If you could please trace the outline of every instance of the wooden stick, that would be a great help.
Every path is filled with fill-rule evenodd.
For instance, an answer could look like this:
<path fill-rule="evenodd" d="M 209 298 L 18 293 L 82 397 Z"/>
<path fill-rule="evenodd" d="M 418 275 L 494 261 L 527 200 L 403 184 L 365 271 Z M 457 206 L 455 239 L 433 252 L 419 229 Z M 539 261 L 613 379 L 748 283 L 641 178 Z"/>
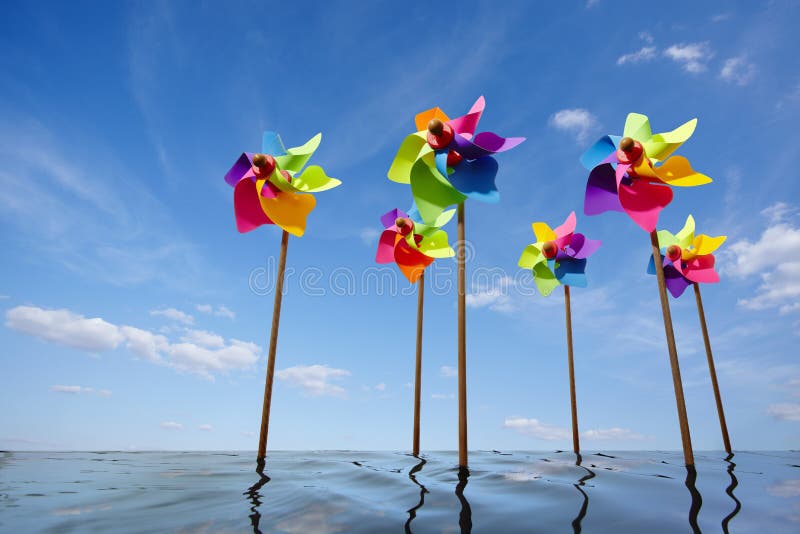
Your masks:
<path fill-rule="evenodd" d="M 661 304 L 670 361 L 680 429 L 686 466 L 690 467 L 694 466 L 694 459 L 683 391 L 677 352 L 663 268 L 663 259 L 661 255 L 656 230 L 650 233 L 652 252 L 656 269 L 660 300 Z"/>
<path fill-rule="evenodd" d="M 711 348 L 706 322 L 699 286 L 697 283 L 694 283 L 694 290 L 700 322 L 707 356 L 708 363 L 720 424 L 725 449 L 728 454 L 732 453 L 730 441 L 720 393 Z"/>
<path fill-rule="evenodd" d="M 258 461 L 263 462 L 266 452 L 272 391 L 274 376 L 274 370 L 283 288 L 289 234 L 283 230 L 275 290 L 274 305 L 269 346 L 266 378 L 263 403 L 258 453 Z"/>
<path fill-rule="evenodd" d="M 464 204 L 462 201 L 458 206 L 457 252 L 456 250 L 458 284 L 457 288 L 458 310 L 458 398 L 459 420 L 459 466 L 466 469 L 468 465 L 467 426 L 466 368 L 466 331 L 465 318 L 466 314 L 465 305 L 465 253 Z"/>
<path fill-rule="evenodd" d="M 569 285 L 565 285 L 564 289 L 566 316 L 566 324 L 569 374 L 570 386 L 570 395 L 572 419 L 573 449 L 576 454 L 580 453 L 577 411 L 576 393 L 573 352 L 573 345 L 571 315 L 570 290 Z"/>
<path fill-rule="evenodd" d="M 418 457 L 420 445 L 420 415 L 421 393 L 421 377 L 422 355 L 423 312 L 424 290 L 424 269 L 417 283 L 418 291 L 418 305 L 417 322 L 416 345 L 415 391 L 413 445 L 413 455 Z"/>

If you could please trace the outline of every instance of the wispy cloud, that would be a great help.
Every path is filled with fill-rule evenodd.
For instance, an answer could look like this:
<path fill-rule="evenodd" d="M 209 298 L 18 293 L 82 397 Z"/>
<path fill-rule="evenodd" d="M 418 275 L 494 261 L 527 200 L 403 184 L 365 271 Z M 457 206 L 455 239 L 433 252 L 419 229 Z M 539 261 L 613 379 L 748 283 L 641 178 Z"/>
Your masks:
<path fill-rule="evenodd" d="M 651 61 L 657 57 L 657 50 L 655 46 L 646 46 L 639 49 L 638 51 L 622 55 L 617 60 L 617 65 L 622 65 L 630 63 L 639 63 Z"/>
<path fill-rule="evenodd" d="M 664 51 L 664 55 L 670 59 L 680 64 L 687 72 L 698 73 L 705 71 L 707 68 L 707 64 L 714 54 L 709 42 L 705 42 L 673 44 Z"/>
<path fill-rule="evenodd" d="M 174 308 L 165 308 L 167 309 L 153 310 L 150 311 L 150 315 L 155 316 L 162 316 L 168 319 L 188 325 L 192 325 L 194 322 L 194 317 Z"/>
<path fill-rule="evenodd" d="M 85 351 L 95 353 L 103 352 L 114 349 L 124 338 L 116 326 L 99 318 L 86 318 L 65 309 L 57 310 L 48 310 L 32 306 L 19 306 L 6 311 L 6 326 L 16 331 L 48 341 Z"/>
<path fill-rule="evenodd" d="M 277 379 L 299 388 L 306 394 L 312 397 L 326 396 L 339 397 L 346 397 L 346 391 L 343 387 L 330 382 L 340 380 L 351 375 L 350 370 L 333 368 L 323 365 L 316 364 L 308 366 L 295 366 L 280 370 L 275 373 Z"/>
<path fill-rule="evenodd" d="M 726 20 L 729 20 L 733 16 L 731 12 L 725 12 L 721 13 L 715 14 L 710 17 L 711 22 L 718 23 L 718 22 L 722 22 Z"/>
<path fill-rule="evenodd" d="M 755 77 L 757 70 L 755 65 L 744 56 L 739 56 L 726 59 L 720 72 L 720 77 L 724 80 L 742 86 L 749 84 Z"/>
<path fill-rule="evenodd" d="M 598 128 L 599 124 L 595 116 L 587 110 L 583 108 L 573 108 L 571 109 L 563 109 L 556 112 L 549 118 L 549 125 L 554 128 L 574 135 L 577 141 L 584 142 L 592 131 Z"/>
<path fill-rule="evenodd" d="M 198 430 L 209 432 L 213 431 L 213 426 L 209 424 L 202 424 L 198 426 Z"/>
<path fill-rule="evenodd" d="M 213 306 L 209 304 L 196 304 L 196 309 L 202 313 L 228 318 L 232 320 L 235 319 L 236 315 L 232 310 L 223 305 L 217 306 L 216 311 Z"/>
<path fill-rule="evenodd" d="M 572 433 L 569 428 L 543 423 L 537 419 L 512 416 L 505 419 L 504 426 L 521 434 L 548 441 L 553 441 L 571 439 Z M 584 431 L 580 435 L 584 440 L 632 440 L 637 441 L 650 439 L 643 435 L 625 428 L 613 427 L 608 429 L 592 429 Z"/>
<path fill-rule="evenodd" d="M 442 393 L 434 393 L 430 395 L 432 399 L 440 400 L 444 400 L 447 399 L 451 400 L 455 398 L 455 394 L 453 393 L 446 394 Z"/>
<path fill-rule="evenodd" d="M 93 389 L 79 386 L 55 385 L 50 386 L 50 390 L 54 392 L 73 394 L 77 394 L 91 392 L 93 391 Z"/>
<path fill-rule="evenodd" d="M 183 424 L 172 421 L 165 421 L 160 424 L 160 427 L 164 429 L 171 430 L 179 430 L 183 429 Z"/>
<path fill-rule="evenodd" d="M 446 377 L 450 378 L 453 377 L 457 377 L 457 370 L 455 367 L 447 366 L 441 366 L 440 370 L 440 374 L 442 377 Z"/>
<path fill-rule="evenodd" d="M 767 415 L 780 420 L 791 421 L 800 421 L 800 404 L 794 403 L 777 403 L 769 406 L 766 411 Z"/>
<path fill-rule="evenodd" d="M 380 235 L 381 231 L 376 228 L 370 227 L 365 227 L 359 232 L 359 236 L 363 243 L 368 246 L 375 246 Z"/>

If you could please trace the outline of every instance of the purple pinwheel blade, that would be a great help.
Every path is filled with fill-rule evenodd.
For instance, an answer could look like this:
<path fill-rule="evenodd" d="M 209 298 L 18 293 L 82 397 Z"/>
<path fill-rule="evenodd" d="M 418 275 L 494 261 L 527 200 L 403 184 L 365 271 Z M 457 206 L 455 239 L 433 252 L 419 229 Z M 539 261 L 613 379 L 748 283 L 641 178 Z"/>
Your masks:
<path fill-rule="evenodd" d="M 588 180 L 585 194 L 584 213 L 587 215 L 597 215 L 609 211 L 624 211 L 618 197 L 615 170 L 611 164 L 607 163 L 595 167 L 591 172 Z"/>
<path fill-rule="evenodd" d="M 616 145 L 619 141 L 619 137 L 606 135 L 600 139 L 593 145 L 580 157 L 579 161 L 587 170 L 591 170 L 602 163 L 609 155 L 613 154 L 616 149 Z"/>
<path fill-rule="evenodd" d="M 578 259 L 585 259 L 592 255 L 601 245 L 601 240 L 595 240 L 587 239 L 584 234 L 576 233 L 572 235 L 572 239 L 567 250 L 569 255 L 573 258 Z"/>
<path fill-rule="evenodd" d="M 233 187 L 235 187 L 237 183 L 252 167 L 252 158 L 253 154 L 249 153 L 243 153 L 226 174 L 224 180 Z"/>
<path fill-rule="evenodd" d="M 567 285 L 577 287 L 586 287 L 587 283 L 585 274 L 585 270 L 587 259 L 577 259 L 565 258 L 558 262 L 554 272 L 556 277 L 562 285 Z"/>
<path fill-rule="evenodd" d="M 472 141 L 460 135 L 456 134 L 451 142 L 451 146 L 455 145 L 455 149 L 467 160 L 472 160 L 508 150 L 522 143 L 526 139 L 521 137 L 509 138 L 503 138 L 491 132 L 483 132 L 476 135 Z"/>
<path fill-rule="evenodd" d="M 498 171 L 498 163 L 493 157 L 484 157 L 474 161 L 464 160 L 455 167 L 455 171 L 447 178 L 454 188 L 469 198 L 490 203 L 499 203 L 499 194 L 494 180 Z"/>
<path fill-rule="evenodd" d="M 664 266 L 664 271 L 666 286 L 668 290 L 674 298 L 679 298 L 685 290 L 692 282 L 682 275 L 672 264 Z"/>
<path fill-rule="evenodd" d="M 401 217 L 404 218 L 409 218 L 408 214 L 396 208 L 392 210 L 381 216 L 380 220 L 385 228 L 390 228 L 395 225 L 396 219 Z"/>

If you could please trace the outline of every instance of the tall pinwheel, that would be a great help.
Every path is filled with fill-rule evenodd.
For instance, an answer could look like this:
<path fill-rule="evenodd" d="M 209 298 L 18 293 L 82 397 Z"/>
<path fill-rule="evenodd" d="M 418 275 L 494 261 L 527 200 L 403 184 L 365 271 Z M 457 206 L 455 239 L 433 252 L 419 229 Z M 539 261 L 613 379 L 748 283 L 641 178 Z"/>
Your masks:
<path fill-rule="evenodd" d="M 719 283 L 719 276 L 714 268 L 715 260 L 713 253 L 726 240 L 726 236 L 711 237 L 703 234 L 695 235 L 695 222 L 693 217 L 689 214 L 683 228 L 675 235 L 666 230 L 657 231 L 660 249 L 665 249 L 666 255 L 663 259 L 663 269 L 666 280 L 666 285 L 673 297 L 679 298 L 689 285 L 693 285 L 698 312 L 716 404 L 725 449 L 728 454 L 732 452 L 724 411 L 718 384 L 702 301 L 699 283 Z M 656 274 L 654 259 L 652 255 L 647 270 L 648 274 Z"/>
<path fill-rule="evenodd" d="M 465 269 L 464 200 L 471 198 L 486 202 L 497 202 L 500 197 L 494 182 L 499 167 L 492 155 L 515 147 L 526 139 L 520 137 L 504 138 L 490 132 L 475 133 L 486 104 L 481 95 L 466 115 L 451 120 L 438 106 L 420 113 L 415 118 L 417 132 L 407 136 L 402 143 L 388 172 L 389 180 L 410 185 L 415 204 L 424 223 L 432 225 L 448 206 L 457 205 L 458 221 L 458 234 L 456 255 L 458 275 L 458 389 L 459 413 L 459 465 L 467 468 L 466 359 L 466 331 L 465 320 L 466 310 Z"/>
<path fill-rule="evenodd" d="M 697 120 L 692 119 L 670 132 L 653 134 L 647 116 L 631 112 L 627 118 L 622 137 L 606 136 L 600 139 L 581 156 L 580 161 L 590 171 L 585 196 L 584 211 L 588 216 L 610 211 L 622 211 L 628 214 L 635 223 L 650 234 L 651 249 L 657 260 L 655 264 L 668 349 L 673 378 L 684 455 L 687 466 L 693 466 L 694 462 L 684 397 L 662 262 L 659 249 L 656 227 L 660 211 L 672 201 L 673 193 L 669 186 L 696 186 L 711 182 L 710 178 L 693 170 L 686 158 L 671 155 L 694 133 Z"/>
<path fill-rule="evenodd" d="M 264 132 L 261 153 L 243 153 L 225 175 L 224 180 L 234 188 L 234 210 L 238 232 L 244 233 L 266 224 L 274 224 L 283 229 L 274 300 L 274 304 L 258 452 L 258 463 L 263 464 L 266 451 L 276 350 L 289 234 L 299 237 L 305 233 L 307 217 L 317 204 L 312 193 L 324 191 L 340 185 L 341 181 L 327 176 L 320 166 L 304 167 L 321 142 L 321 133 L 313 137 L 302 146 L 286 149 L 276 132 Z"/>
<path fill-rule="evenodd" d="M 376 257 L 376 263 L 396 263 L 403 274 L 412 284 L 416 283 L 418 290 L 415 384 L 414 422 L 412 455 L 419 456 L 420 433 L 421 378 L 423 310 L 424 296 L 424 270 L 437 258 L 445 258 L 454 256 L 454 250 L 449 246 L 447 232 L 441 229 L 453 217 L 455 210 L 444 212 L 433 225 L 426 225 L 411 218 L 409 214 L 398 209 L 394 209 L 380 217 L 384 228 L 379 241 Z"/>
<path fill-rule="evenodd" d="M 567 343 L 572 419 L 573 443 L 574 453 L 580 454 L 573 355 L 570 292 L 570 286 L 586 287 L 587 283 L 585 273 L 587 258 L 601 246 L 600 240 L 590 240 L 580 233 L 575 233 L 576 221 L 575 213 L 571 212 L 563 224 L 553 230 L 545 222 L 536 222 L 532 224 L 537 241 L 525 247 L 518 262 L 519 267 L 531 269 L 539 292 L 544 296 L 548 296 L 557 285 L 564 285 L 564 290 L 566 317 Z"/>

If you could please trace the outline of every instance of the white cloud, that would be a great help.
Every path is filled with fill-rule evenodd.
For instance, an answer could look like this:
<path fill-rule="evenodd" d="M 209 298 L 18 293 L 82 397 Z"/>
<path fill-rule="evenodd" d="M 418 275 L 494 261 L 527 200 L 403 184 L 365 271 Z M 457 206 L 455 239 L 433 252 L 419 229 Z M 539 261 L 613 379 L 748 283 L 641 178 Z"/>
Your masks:
<path fill-rule="evenodd" d="M 221 348 L 225 346 L 225 341 L 221 336 L 204 330 L 188 330 L 181 339 L 183 342 L 191 343 L 208 348 Z"/>
<path fill-rule="evenodd" d="M 580 435 L 587 440 L 643 440 L 648 438 L 631 430 L 617 427 L 607 429 L 592 429 L 585 431 Z"/>
<path fill-rule="evenodd" d="M 800 421 L 800 404 L 794 403 L 777 403 L 769 406 L 766 411 L 767 414 L 779 420 L 792 421 Z"/>
<path fill-rule="evenodd" d="M 796 497 L 800 497 L 800 479 L 792 479 L 788 480 L 784 480 L 772 485 L 765 487 L 766 491 L 772 495 L 778 497 L 783 497 L 787 498 Z"/>
<path fill-rule="evenodd" d="M 756 71 L 755 65 L 747 60 L 745 56 L 731 57 L 725 61 L 720 73 L 720 77 L 724 80 L 735 83 L 741 86 L 747 85 L 755 77 Z"/>
<path fill-rule="evenodd" d="M 89 319 L 65 309 L 55 310 L 48 310 L 31 306 L 18 306 L 6 311 L 6 326 L 23 333 L 51 342 L 94 353 L 112 350 L 123 340 L 123 336 L 117 327 L 99 318 L 93 318 Z"/>
<path fill-rule="evenodd" d="M 211 379 L 216 372 L 226 372 L 232 369 L 244 369 L 254 366 L 261 348 L 252 343 L 231 339 L 229 345 L 215 349 L 210 349 L 190 343 L 178 343 L 169 345 L 166 351 L 169 357 L 170 365 L 179 370 L 194 373 Z"/>
<path fill-rule="evenodd" d="M 210 304 L 198 304 L 197 306 L 196 304 L 196 309 L 202 313 L 212 314 L 213 308 Z"/>
<path fill-rule="evenodd" d="M 697 42 L 699 43 L 676 44 L 669 47 L 664 51 L 664 55 L 676 62 L 681 64 L 686 72 L 697 73 L 702 72 L 706 70 L 708 61 L 715 55 L 708 42 Z"/>
<path fill-rule="evenodd" d="M 202 424 L 198 426 L 198 430 L 210 432 L 211 431 L 213 431 L 213 426 L 209 424 Z"/>
<path fill-rule="evenodd" d="M 231 310 L 224 305 L 218 306 L 216 310 L 214 310 L 213 306 L 209 304 L 196 304 L 196 309 L 202 313 L 216 315 L 214 316 L 226 317 L 232 320 L 235 319 L 236 314 Z"/>
<path fill-rule="evenodd" d="M 112 396 L 112 391 L 107 389 L 100 389 L 97 394 L 100 396 L 104 397 L 108 397 Z"/>
<path fill-rule="evenodd" d="M 125 338 L 126 342 L 126 348 L 136 356 L 155 363 L 163 361 L 162 354 L 169 346 L 169 342 L 165 336 L 153 333 L 149 331 L 129 326 L 122 326 L 120 330 Z"/>
<path fill-rule="evenodd" d="M 368 246 L 373 246 L 377 245 L 378 238 L 381 234 L 381 231 L 375 228 L 371 227 L 365 227 L 359 232 L 359 236 L 363 243 Z"/>
<path fill-rule="evenodd" d="M 638 35 L 640 39 L 644 41 L 649 44 L 652 44 L 654 41 L 653 35 L 646 31 L 640 31 Z"/>
<path fill-rule="evenodd" d="M 582 142 L 586 140 L 590 132 L 599 126 L 599 124 L 595 116 L 587 110 L 582 108 L 576 108 L 572 109 L 565 109 L 555 112 L 549 119 L 549 125 L 557 129 L 573 134 L 578 142 Z"/>
<path fill-rule="evenodd" d="M 645 46 L 638 50 L 638 51 L 622 55 L 617 60 L 617 65 L 623 65 L 627 63 L 638 63 L 651 61 L 656 58 L 656 52 L 657 50 L 655 46 Z"/>
<path fill-rule="evenodd" d="M 567 439 L 571 438 L 571 431 L 566 428 L 542 423 L 538 420 L 533 418 L 530 419 L 521 417 L 506 417 L 503 427 L 511 429 L 521 434 L 528 435 L 538 439 L 551 441 Z"/>
<path fill-rule="evenodd" d="M 586 4 L 585 5 L 586 9 L 590 9 L 599 4 L 600 0 L 586 0 Z"/>
<path fill-rule="evenodd" d="M 457 370 L 455 367 L 447 366 L 441 366 L 440 371 L 441 376 L 446 377 L 457 377 Z"/>
<path fill-rule="evenodd" d="M 711 16 L 710 20 L 715 23 L 724 21 L 730 19 L 733 15 L 729 12 L 724 12 L 722 13 L 716 14 Z"/>
<path fill-rule="evenodd" d="M 324 396 L 342 397 L 346 396 L 346 390 L 342 387 L 338 385 L 329 383 L 332 380 L 339 380 L 352 374 L 349 370 L 333 368 L 323 365 L 316 364 L 309 366 L 295 366 L 278 371 L 274 374 L 279 380 L 284 381 L 292 386 L 301 388 L 305 394 L 313 397 Z"/>
<path fill-rule="evenodd" d="M 192 325 L 194 323 L 194 319 L 192 316 L 174 308 L 165 308 L 167 309 L 155 310 L 150 311 L 150 315 L 157 316 L 162 316 L 168 319 L 188 325 Z"/>
<path fill-rule="evenodd" d="M 183 427 L 183 425 L 179 423 L 171 421 L 165 421 L 167 422 L 162 422 L 160 425 L 161 428 L 172 430 L 181 430 Z"/>
<path fill-rule="evenodd" d="M 50 387 L 51 391 L 64 393 L 75 394 L 79 394 L 86 391 L 86 389 L 79 386 L 56 385 Z"/>

